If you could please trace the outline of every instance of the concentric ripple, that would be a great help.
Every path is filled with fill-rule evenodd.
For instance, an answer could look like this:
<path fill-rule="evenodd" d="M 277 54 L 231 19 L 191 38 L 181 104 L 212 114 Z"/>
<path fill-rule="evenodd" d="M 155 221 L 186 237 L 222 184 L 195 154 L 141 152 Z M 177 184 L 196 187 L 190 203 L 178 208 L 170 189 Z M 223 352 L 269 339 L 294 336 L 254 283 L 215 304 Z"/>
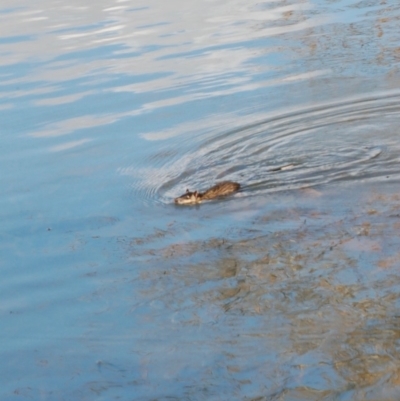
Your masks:
<path fill-rule="evenodd" d="M 250 196 L 277 191 L 320 185 L 334 181 L 394 179 L 399 179 L 399 157 L 398 130 L 400 119 L 400 93 L 386 92 L 372 97 L 347 99 L 343 101 L 269 115 L 240 117 L 244 123 L 239 127 L 228 131 L 197 134 L 188 133 L 183 137 L 168 139 L 166 148 L 145 162 L 149 167 L 138 170 L 133 166 L 121 169 L 121 173 L 132 175 L 134 179 L 132 186 L 135 196 L 140 196 L 147 202 L 169 202 L 187 188 L 202 190 L 219 180 L 234 180 L 242 183 L 244 195 Z M 291 169 L 278 169 L 291 164 Z M 253 123 L 248 122 L 251 117 Z"/>

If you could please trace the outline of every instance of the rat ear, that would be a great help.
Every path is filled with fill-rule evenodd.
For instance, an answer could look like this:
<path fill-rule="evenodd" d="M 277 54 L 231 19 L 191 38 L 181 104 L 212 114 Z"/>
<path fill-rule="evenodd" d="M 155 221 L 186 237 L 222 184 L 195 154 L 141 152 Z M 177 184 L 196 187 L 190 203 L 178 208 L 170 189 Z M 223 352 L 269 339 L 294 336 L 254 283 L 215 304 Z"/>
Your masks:
<path fill-rule="evenodd" d="M 189 193 L 190 192 L 188 188 L 186 191 L 186 193 Z"/>

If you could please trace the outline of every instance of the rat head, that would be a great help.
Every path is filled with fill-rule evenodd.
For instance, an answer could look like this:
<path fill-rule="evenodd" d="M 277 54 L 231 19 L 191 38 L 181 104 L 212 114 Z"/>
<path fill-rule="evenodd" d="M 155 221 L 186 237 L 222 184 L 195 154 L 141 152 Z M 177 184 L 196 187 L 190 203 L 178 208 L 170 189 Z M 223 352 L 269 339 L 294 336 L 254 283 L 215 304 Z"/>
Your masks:
<path fill-rule="evenodd" d="M 199 191 L 191 192 L 187 189 L 186 193 L 182 195 L 179 197 L 175 198 L 175 204 L 183 205 L 187 205 L 199 203 L 201 200 L 201 199 L 198 192 Z"/>

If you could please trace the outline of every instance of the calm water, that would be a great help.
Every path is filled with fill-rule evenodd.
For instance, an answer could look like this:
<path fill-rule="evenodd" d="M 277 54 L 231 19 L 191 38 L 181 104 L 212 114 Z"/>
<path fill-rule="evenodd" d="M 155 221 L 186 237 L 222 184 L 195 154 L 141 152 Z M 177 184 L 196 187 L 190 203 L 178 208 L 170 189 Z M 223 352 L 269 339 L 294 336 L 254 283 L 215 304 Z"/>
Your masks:
<path fill-rule="evenodd" d="M 0 315 L 1 329 L 0 400 L 26 400 L 398 400 L 400 396 L 400 230 L 400 137 L 400 36 L 398 26 L 400 7 L 396 1 L 200 1 L 172 2 L 129 0 L 86 2 L 3 0 L 0 6 L 0 221 Z M 225 178 L 241 182 L 243 190 L 231 198 L 194 207 L 176 207 L 171 201 L 187 189 L 203 189 Z"/>

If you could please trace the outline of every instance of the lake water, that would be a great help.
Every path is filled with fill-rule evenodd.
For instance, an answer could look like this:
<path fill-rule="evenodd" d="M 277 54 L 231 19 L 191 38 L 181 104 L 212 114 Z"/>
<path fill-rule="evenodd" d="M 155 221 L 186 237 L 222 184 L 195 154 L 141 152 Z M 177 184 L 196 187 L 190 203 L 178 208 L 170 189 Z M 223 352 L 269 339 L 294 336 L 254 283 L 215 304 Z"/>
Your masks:
<path fill-rule="evenodd" d="M 400 399 L 400 168 L 400 5 L 395 1 L 271 1 L 213 0 L 178 2 L 116 0 L 84 1 L 2 1 L 0 8 L 0 203 L 1 217 L 0 244 L 1 400 L 285 400 L 375 400 L 384 401 Z M 188 188 L 202 190 L 223 179 L 241 182 L 242 190 L 234 196 L 192 207 L 176 207 L 172 200 Z"/>

